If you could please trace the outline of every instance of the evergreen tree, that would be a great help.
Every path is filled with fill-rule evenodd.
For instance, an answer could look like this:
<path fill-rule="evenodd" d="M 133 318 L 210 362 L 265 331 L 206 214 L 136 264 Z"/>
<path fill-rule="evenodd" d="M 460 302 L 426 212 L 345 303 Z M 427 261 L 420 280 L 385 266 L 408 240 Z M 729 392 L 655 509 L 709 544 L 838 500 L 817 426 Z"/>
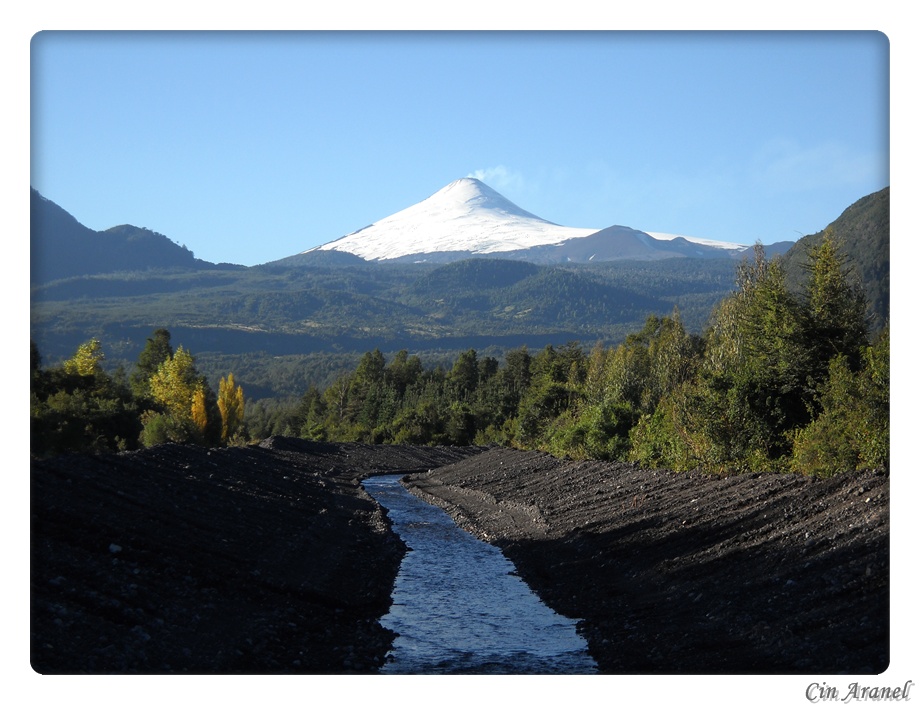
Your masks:
<path fill-rule="evenodd" d="M 649 413 L 656 408 L 661 399 L 667 396 L 684 383 L 694 378 L 702 355 L 702 339 L 687 333 L 682 324 L 679 312 L 676 308 L 671 317 L 653 318 L 654 324 L 648 332 L 648 367 L 649 381 L 646 391 L 642 396 L 642 410 Z"/>
<path fill-rule="evenodd" d="M 820 404 L 822 411 L 809 425 L 797 431 L 794 437 L 791 465 L 794 470 L 807 474 L 825 476 L 856 469 L 888 469 L 890 460 L 890 394 L 889 331 L 886 325 L 875 344 L 863 348 L 861 369 L 854 371 L 848 358 L 842 353 L 831 361 L 827 380 L 821 385 Z"/>
<path fill-rule="evenodd" d="M 805 310 L 787 289 L 785 275 L 778 260 L 767 261 L 763 247 L 757 243 L 754 263 L 739 265 L 738 288 L 719 308 L 707 344 L 707 357 L 698 400 L 710 429 L 708 433 L 717 446 L 714 452 L 717 463 L 727 466 L 750 466 L 751 459 L 774 460 L 785 455 L 790 450 L 789 431 L 809 421 L 813 388 L 810 383 L 809 348 Z"/>
<path fill-rule="evenodd" d="M 421 360 L 417 355 L 409 356 L 407 350 L 400 350 L 387 366 L 385 372 L 385 382 L 392 387 L 399 398 L 403 398 L 409 389 L 416 384 L 423 371 Z"/>
<path fill-rule="evenodd" d="M 381 387 L 384 382 L 386 366 L 385 358 L 378 348 L 363 355 L 352 377 L 348 393 L 347 419 L 354 424 L 360 417 L 366 430 L 375 427 L 381 400 Z"/>
<path fill-rule="evenodd" d="M 476 350 L 471 349 L 459 355 L 447 377 L 450 398 L 457 401 L 468 401 L 472 399 L 478 387 L 479 381 L 479 368 Z"/>
<path fill-rule="evenodd" d="M 502 414 L 508 418 L 516 412 L 521 401 L 530 386 L 532 377 L 532 357 L 525 346 L 506 353 L 504 360 L 505 366 L 499 370 L 497 382 L 503 393 L 503 399 Z"/>
<path fill-rule="evenodd" d="M 351 388 L 351 381 L 353 377 L 353 373 L 348 373 L 337 377 L 323 393 L 324 402 L 329 411 L 330 417 L 329 421 L 331 429 L 346 423 L 349 404 L 349 395 Z"/>
<path fill-rule="evenodd" d="M 593 348 L 589 356 L 587 365 L 585 389 L 586 400 L 590 403 L 594 404 L 602 402 L 608 395 L 607 372 L 608 349 L 599 340 Z"/>
<path fill-rule="evenodd" d="M 550 344 L 533 357 L 531 368 L 531 378 L 526 393 L 522 396 L 517 415 L 517 435 L 515 442 L 526 447 L 540 447 L 555 419 L 573 407 L 580 398 L 582 391 L 580 382 L 585 365 L 584 354 L 576 344 L 568 344 L 557 349 Z"/>
<path fill-rule="evenodd" d="M 829 362 L 836 356 L 843 355 L 852 370 L 858 369 L 861 361 L 861 353 L 868 341 L 868 311 L 865 293 L 854 275 L 852 267 L 845 266 L 839 245 L 831 232 L 827 231 L 819 244 L 809 252 L 809 262 L 807 269 L 810 275 L 806 291 L 806 303 L 808 314 L 808 337 L 812 344 L 812 366 L 814 376 L 819 379 L 826 379 Z"/>
<path fill-rule="evenodd" d="M 603 400 L 609 399 L 615 403 L 624 404 L 636 409 L 642 409 L 644 396 L 648 390 L 649 370 L 648 335 L 641 332 L 627 336 L 626 340 L 607 356 L 606 376 L 604 386 L 607 392 Z M 646 331 L 653 324 L 658 325 L 657 316 L 647 320 Z"/>
<path fill-rule="evenodd" d="M 168 330 L 161 328 L 154 331 L 153 337 L 147 339 L 146 345 L 139 355 L 135 369 L 130 379 L 131 388 L 135 396 L 141 399 L 150 396 L 149 381 L 161 364 L 173 356 L 173 351 L 170 341 L 172 336 Z"/>
<path fill-rule="evenodd" d="M 296 413 L 298 424 L 298 436 L 305 439 L 321 441 L 328 439 L 328 432 L 325 426 L 325 419 L 327 412 L 327 405 L 324 396 L 316 386 L 311 384 L 299 402 Z"/>

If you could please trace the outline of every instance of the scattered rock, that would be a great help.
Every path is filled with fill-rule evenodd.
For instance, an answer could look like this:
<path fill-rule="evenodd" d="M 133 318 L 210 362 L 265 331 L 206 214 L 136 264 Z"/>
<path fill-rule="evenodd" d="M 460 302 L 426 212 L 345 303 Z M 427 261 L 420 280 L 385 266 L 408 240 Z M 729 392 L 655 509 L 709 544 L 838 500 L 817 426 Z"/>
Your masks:
<path fill-rule="evenodd" d="M 335 673 L 376 671 L 394 637 L 377 622 L 390 606 L 390 593 L 405 547 L 390 531 L 386 515 L 358 484 L 372 466 L 378 473 L 420 471 L 476 454 L 481 449 L 409 448 L 355 444 L 312 443 L 273 437 L 257 447 L 215 449 L 170 444 L 136 452 L 93 456 L 73 455 L 31 462 L 31 665 L 38 673 Z"/>
<path fill-rule="evenodd" d="M 889 662 L 889 484 L 887 475 L 875 472 L 856 472 L 819 480 L 788 474 L 723 476 L 645 470 L 630 464 L 555 459 L 542 453 L 495 449 L 424 474 L 412 474 L 402 481 L 410 491 L 446 509 L 463 527 L 501 548 L 520 574 L 545 602 L 562 614 L 577 619 L 601 670 L 607 673 L 882 673 Z M 853 502 L 849 497 L 861 491 L 872 502 Z M 535 518 L 526 527 L 520 517 L 526 513 Z M 599 486 L 610 490 L 598 496 Z"/>
<path fill-rule="evenodd" d="M 392 534 L 386 514 L 359 486 L 370 474 L 413 473 L 403 482 L 415 493 L 447 509 L 461 526 L 501 547 L 523 579 L 554 609 L 576 619 L 595 659 L 604 673 L 880 673 L 888 666 L 889 604 L 889 482 L 886 473 L 852 473 L 824 480 L 769 474 L 724 477 L 644 470 L 629 464 L 563 460 L 545 454 L 504 449 L 411 447 L 318 443 L 275 437 L 256 447 L 216 449 L 169 445 L 132 453 L 33 460 L 31 472 L 31 664 L 39 673 L 373 673 L 383 664 L 394 634 L 379 626 L 405 546 Z"/>

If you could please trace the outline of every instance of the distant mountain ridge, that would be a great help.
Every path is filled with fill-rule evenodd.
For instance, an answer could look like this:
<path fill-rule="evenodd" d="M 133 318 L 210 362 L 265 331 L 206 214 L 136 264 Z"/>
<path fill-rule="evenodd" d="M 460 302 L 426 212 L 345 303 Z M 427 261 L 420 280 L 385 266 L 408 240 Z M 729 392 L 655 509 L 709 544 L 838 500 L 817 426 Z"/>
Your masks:
<path fill-rule="evenodd" d="M 303 261 L 303 255 L 329 251 L 349 253 L 371 261 L 422 262 L 446 263 L 470 258 L 487 257 L 520 260 L 541 264 L 665 259 L 672 257 L 740 257 L 751 249 L 746 245 L 647 232 L 619 225 L 598 229 L 570 227 L 556 224 L 524 210 L 478 179 L 468 177 L 453 181 L 426 199 L 338 239 L 276 262 L 281 265 Z M 780 251 L 786 251 L 792 242 L 773 245 Z"/>
<path fill-rule="evenodd" d="M 558 225 L 521 209 L 478 179 L 464 178 L 453 182 L 421 202 L 334 241 L 267 264 L 279 266 L 350 266 L 376 262 L 407 263 L 447 263 L 473 258 L 500 258 L 546 265 L 630 260 L 651 261 L 673 258 L 741 258 L 751 250 L 749 246 L 646 232 L 619 225 L 596 230 Z M 66 278 L 129 271 L 239 267 L 243 265 L 216 264 L 195 258 L 194 253 L 159 233 L 131 225 L 120 225 L 98 232 L 79 223 L 73 216 L 31 187 L 31 282 L 40 284 Z M 770 245 L 770 254 L 785 252 L 794 243 L 786 242 Z"/>
<path fill-rule="evenodd" d="M 231 370 L 251 395 L 262 396 L 300 395 L 309 383 L 320 383 L 343 359 L 353 369 L 357 356 L 376 347 L 385 352 L 406 349 L 452 365 L 452 356 L 472 347 L 496 356 L 522 345 L 537 348 L 574 341 L 615 344 L 643 327 L 647 315 L 671 315 L 676 308 L 689 331 L 702 333 L 714 308 L 735 286 L 738 252 L 707 258 L 694 249 L 705 244 L 673 236 L 670 241 L 620 225 L 560 244 L 531 248 L 527 256 L 544 258 L 535 262 L 515 258 L 513 251 L 443 262 L 369 261 L 347 251 L 317 249 L 276 262 L 251 267 L 203 262 L 162 235 L 135 226 L 119 226 L 100 233 L 83 226 L 62 209 L 33 191 L 31 311 L 30 333 L 44 360 L 60 361 L 72 355 L 78 345 L 94 336 L 104 343 L 108 365 L 132 365 L 154 329 L 162 327 L 195 353 L 199 368 L 215 380 Z M 831 223 L 844 250 L 863 281 L 878 324 L 886 319 L 888 308 L 888 189 L 856 202 Z M 815 233 L 784 257 L 790 279 L 800 269 L 798 257 L 808 258 L 804 248 L 821 235 Z M 590 257 L 604 243 L 634 257 L 601 262 Z M 657 248 L 683 248 L 683 256 L 662 256 Z"/>
<path fill-rule="evenodd" d="M 129 225 L 121 225 L 99 232 L 82 225 L 72 215 L 56 204 L 42 196 L 35 188 L 30 188 L 31 246 L 30 276 L 33 284 L 47 282 L 69 277 L 125 271 L 155 269 L 188 268 L 194 269 L 214 266 L 196 258 L 192 252 L 154 231 Z"/>

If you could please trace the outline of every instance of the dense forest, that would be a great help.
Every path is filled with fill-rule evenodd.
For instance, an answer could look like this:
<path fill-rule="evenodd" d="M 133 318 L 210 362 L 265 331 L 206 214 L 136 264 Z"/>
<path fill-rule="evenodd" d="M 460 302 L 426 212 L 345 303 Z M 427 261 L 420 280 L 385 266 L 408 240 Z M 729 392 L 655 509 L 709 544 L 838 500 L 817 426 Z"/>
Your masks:
<path fill-rule="evenodd" d="M 688 332 L 677 306 L 670 315 L 649 315 L 644 326 L 614 346 L 598 343 L 588 350 L 573 341 L 532 351 L 525 346 L 505 352 L 503 360 L 468 349 L 448 364 L 434 364 L 404 350 L 385 358 L 378 348 L 359 356 L 355 365 L 323 385 L 311 384 L 296 402 L 247 404 L 232 374 L 222 378 L 215 394 L 188 349 L 172 347 L 170 332 L 160 328 L 149 338 L 131 373 L 103 371 L 100 341 L 88 341 L 60 366 L 45 368 L 33 342 L 31 378 L 32 452 L 38 455 L 71 451 L 114 451 L 167 442 L 218 444 L 251 442 L 276 433 L 311 439 L 394 444 L 498 444 L 584 458 L 633 460 L 644 466 L 716 472 L 787 471 L 824 475 L 852 469 L 887 467 L 889 459 L 889 339 L 887 322 L 872 320 L 865 295 L 830 229 L 808 250 L 801 282 L 792 288 L 781 260 L 768 258 L 763 247 L 737 266 L 733 292 L 718 303 L 703 334 Z M 469 296 L 480 296 L 493 269 L 474 263 L 456 266 L 458 276 L 484 278 Z M 567 286 L 564 272 L 534 283 L 542 288 Z M 518 266 L 521 281 L 531 286 L 529 265 Z M 418 296 L 431 296 L 425 280 L 418 281 Z M 551 314 L 569 318 L 573 312 L 561 309 Z"/>

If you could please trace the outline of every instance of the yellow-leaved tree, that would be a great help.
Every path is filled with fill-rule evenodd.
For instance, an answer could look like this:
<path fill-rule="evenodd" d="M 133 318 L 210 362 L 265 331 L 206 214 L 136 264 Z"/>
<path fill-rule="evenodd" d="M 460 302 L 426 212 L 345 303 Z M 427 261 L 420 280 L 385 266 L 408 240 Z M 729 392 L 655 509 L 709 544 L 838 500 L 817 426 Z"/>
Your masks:
<path fill-rule="evenodd" d="M 232 372 L 225 378 L 220 378 L 217 403 L 222 421 L 222 433 L 221 437 L 223 442 L 230 442 L 239 430 L 244 416 L 244 398 L 242 388 L 236 384 Z"/>
<path fill-rule="evenodd" d="M 180 345 L 171 356 L 161 362 L 149 380 L 150 395 L 163 412 L 148 412 L 143 420 L 144 428 L 141 441 L 148 446 L 166 442 L 190 442 L 206 443 L 213 441 L 209 421 L 213 404 L 213 393 L 208 388 L 205 380 L 195 367 L 193 355 Z"/>
<path fill-rule="evenodd" d="M 151 396 L 159 403 L 164 406 L 167 412 L 178 419 L 191 419 L 193 395 L 200 384 L 192 355 L 180 345 L 173 355 L 161 363 L 150 379 L 150 386 Z"/>
<path fill-rule="evenodd" d="M 69 374 L 75 374 L 82 377 L 86 377 L 95 375 L 101 371 L 101 361 L 105 358 L 101 350 L 101 342 L 94 338 L 84 343 L 80 344 L 74 356 L 63 363 L 64 371 Z"/>
<path fill-rule="evenodd" d="M 208 419 L 206 393 L 203 384 L 199 384 L 192 393 L 191 415 L 191 419 L 199 435 L 203 438 L 207 431 Z"/>

